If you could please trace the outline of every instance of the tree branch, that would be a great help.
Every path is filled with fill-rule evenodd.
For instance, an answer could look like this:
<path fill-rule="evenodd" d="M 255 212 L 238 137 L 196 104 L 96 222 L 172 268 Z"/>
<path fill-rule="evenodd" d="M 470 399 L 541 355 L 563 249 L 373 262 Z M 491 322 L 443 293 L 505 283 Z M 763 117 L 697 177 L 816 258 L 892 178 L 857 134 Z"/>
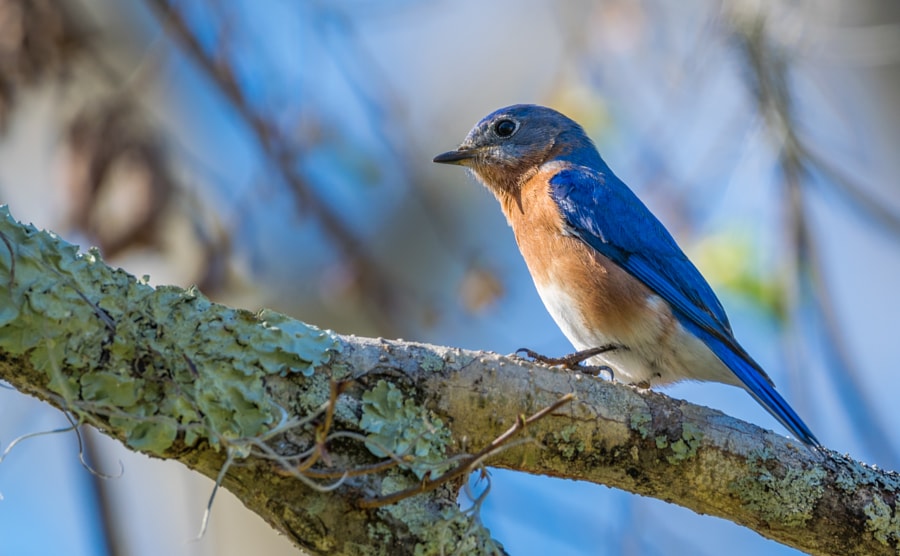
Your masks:
<path fill-rule="evenodd" d="M 145 453 L 176 460 L 215 479 L 222 472 L 224 486 L 296 544 L 315 554 L 497 553 L 501 550 L 471 512 L 458 509 L 455 497 L 464 474 L 489 454 L 489 465 L 597 483 L 664 500 L 739 523 L 777 541 L 817 554 L 895 554 L 900 542 L 899 477 L 844 457 L 811 451 L 784 438 L 709 409 L 654 393 L 494 354 L 414 343 L 336 335 L 269 311 L 252 313 L 212 303 L 194 290 L 155 287 L 102 263 L 94 252 L 83 254 L 54 235 L 17 223 L 4 207 L 0 212 L 0 284 L 0 340 L 0 378 Z M 423 491 L 378 508 L 364 500 L 394 500 L 394 493 Z M 514 433 L 533 439 L 494 449 Z M 455 480 L 433 485 L 442 475 Z"/>

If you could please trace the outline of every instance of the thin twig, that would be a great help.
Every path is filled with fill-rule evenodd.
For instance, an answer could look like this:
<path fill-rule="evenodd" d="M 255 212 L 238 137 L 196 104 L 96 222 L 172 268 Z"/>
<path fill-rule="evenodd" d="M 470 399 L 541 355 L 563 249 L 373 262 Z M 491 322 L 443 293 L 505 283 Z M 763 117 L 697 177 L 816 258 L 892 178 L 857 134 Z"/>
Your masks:
<path fill-rule="evenodd" d="M 383 472 L 401 464 L 393 458 L 373 464 L 356 467 L 352 469 L 340 470 L 329 470 L 307 469 L 302 473 L 312 478 L 329 479 L 337 478 L 345 476 L 349 478 Z"/>
<path fill-rule="evenodd" d="M 565 395 L 549 406 L 539 411 L 526 419 L 520 417 L 513 426 L 496 438 L 487 446 L 477 453 L 467 458 L 459 465 L 435 479 L 426 479 L 419 485 L 384 496 L 362 499 L 357 503 L 363 509 L 375 508 L 394 503 L 414 495 L 428 492 L 467 473 L 479 463 L 491 455 L 504 445 L 510 438 L 527 426 L 548 415 L 562 406 L 574 400 L 576 395 L 570 393 Z"/>

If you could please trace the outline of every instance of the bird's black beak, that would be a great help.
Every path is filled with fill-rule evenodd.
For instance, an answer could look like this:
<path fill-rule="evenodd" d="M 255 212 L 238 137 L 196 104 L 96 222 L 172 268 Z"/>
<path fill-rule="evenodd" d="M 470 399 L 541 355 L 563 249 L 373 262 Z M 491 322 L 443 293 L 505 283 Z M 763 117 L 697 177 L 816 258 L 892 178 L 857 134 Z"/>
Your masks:
<path fill-rule="evenodd" d="M 461 165 L 475 157 L 476 151 L 472 149 L 459 148 L 455 150 L 446 152 L 438 155 L 433 158 L 433 162 L 437 163 Z"/>

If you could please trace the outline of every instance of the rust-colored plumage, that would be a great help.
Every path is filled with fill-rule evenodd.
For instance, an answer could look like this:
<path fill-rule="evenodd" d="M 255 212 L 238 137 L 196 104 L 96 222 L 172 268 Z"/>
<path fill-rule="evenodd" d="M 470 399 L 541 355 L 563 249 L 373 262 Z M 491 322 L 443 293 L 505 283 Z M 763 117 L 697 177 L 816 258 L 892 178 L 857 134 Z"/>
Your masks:
<path fill-rule="evenodd" d="M 735 339 L 725 312 L 711 288 L 665 229 L 628 187 L 612 173 L 580 126 L 560 113 L 540 106 L 518 105 L 500 109 L 481 120 L 457 149 L 434 157 L 435 162 L 465 165 L 496 196 L 510 224 L 540 296 L 552 317 L 578 350 L 614 345 L 614 349 L 592 356 L 591 363 L 613 367 L 616 378 L 648 387 L 682 380 L 710 380 L 743 387 L 792 432 L 809 445 L 818 446 L 815 436 L 774 388 L 769 377 Z"/>

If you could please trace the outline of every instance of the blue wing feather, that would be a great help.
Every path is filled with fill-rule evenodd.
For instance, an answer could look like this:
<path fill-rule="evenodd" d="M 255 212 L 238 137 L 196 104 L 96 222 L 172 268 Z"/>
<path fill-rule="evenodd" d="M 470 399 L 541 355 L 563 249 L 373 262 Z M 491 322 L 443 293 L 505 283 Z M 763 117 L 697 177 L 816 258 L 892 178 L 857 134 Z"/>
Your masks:
<path fill-rule="evenodd" d="M 723 308 L 709 285 L 683 253 L 667 230 L 632 192 L 612 174 L 601 174 L 583 166 L 560 171 L 551 180 L 551 193 L 575 235 L 638 278 L 679 310 L 704 327 L 731 336 L 731 328 Z"/>
<path fill-rule="evenodd" d="M 557 173 L 550 181 L 550 194 L 559 207 L 571 233 L 624 269 L 669 303 L 680 323 L 706 344 L 713 352 L 746 386 L 751 395 L 802 441 L 815 446 L 820 445 L 813 434 L 787 403 L 774 389 L 769 377 L 735 340 L 726 315 L 718 299 L 702 275 L 684 254 L 666 229 L 624 183 L 610 171 L 599 172 L 583 166 L 572 166 Z"/>
<path fill-rule="evenodd" d="M 684 326 L 705 343 L 713 352 L 745 385 L 749 393 L 773 416 L 799 439 L 805 443 L 815 447 L 821 445 L 816 437 L 783 397 L 779 394 L 770 383 L 767 376 L 759 372 L 757 364 L 750 358 L 735 352 L 730 346 L 700 327 L 689 321 L 682 321 Z"/>

